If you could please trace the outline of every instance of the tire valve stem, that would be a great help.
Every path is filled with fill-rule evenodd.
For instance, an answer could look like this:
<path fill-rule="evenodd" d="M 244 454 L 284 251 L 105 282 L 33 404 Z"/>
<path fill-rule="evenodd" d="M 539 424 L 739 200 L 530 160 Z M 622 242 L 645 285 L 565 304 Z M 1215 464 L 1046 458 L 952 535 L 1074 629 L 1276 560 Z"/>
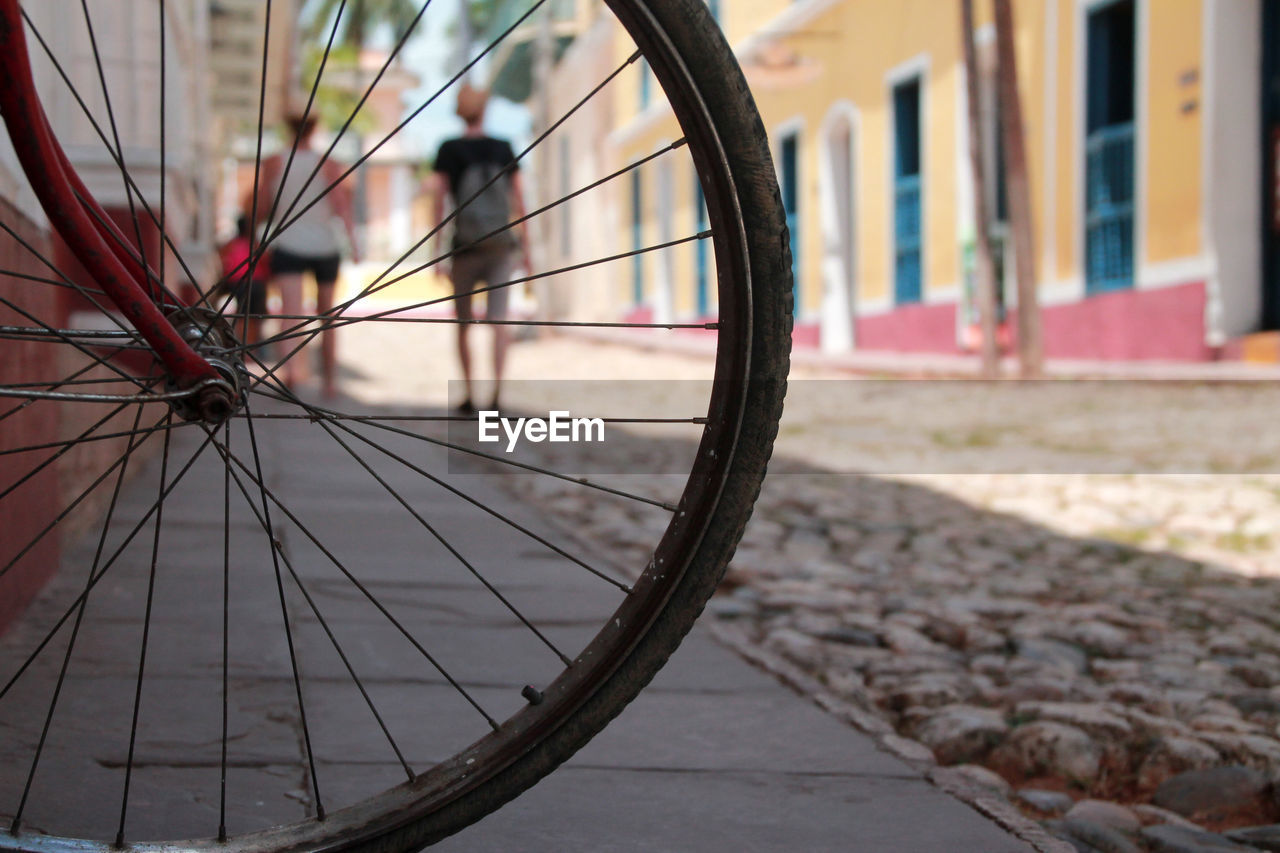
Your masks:
<path fill-rule="evenodd" d="M 526 685 L 521 692 L 522 697 L 527 700 L 530 705 L 536 706 L 541 704 L 544 699 L 543 693 L 539 691 L 531 685 Z"/>

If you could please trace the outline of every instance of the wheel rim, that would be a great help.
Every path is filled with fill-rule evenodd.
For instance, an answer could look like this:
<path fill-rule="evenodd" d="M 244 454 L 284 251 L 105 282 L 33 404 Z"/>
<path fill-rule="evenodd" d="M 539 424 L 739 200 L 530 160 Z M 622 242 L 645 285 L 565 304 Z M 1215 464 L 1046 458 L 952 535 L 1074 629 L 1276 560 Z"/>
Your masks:
<path fill-rule="evenodd" d="M 646 8 L 638 4 L 610 0 L 614 13 L 621 19 L 665 86 L 689 143 L 707 201 L 720 277 L 720 330 L 713 389 L 699 451 L 671 521 L 655 549 L 653 560 L 622 604 L 571 667 L 544 689 L 541 703 L 527 706 L 503 722 L 499 729 L 408 783 L 316 819 L 231 838 L 237 850 L 340 849 L 380 838 L 476 790 L 547 737 L 585 703 L 607 675 L 617 669 L 643 635 L 683 575 L 705 532 L 734 456 L 749 376 L 751 315 L 750 262 L 731 172 L 706 106 L 702 103 L 689 73 Z M 96 849 L 83 841 L 22 833 L 15 839 L 18 849 Z M 188 849 L 225 849 L 225 842 L 184 842 Z M 162 849 L 162 844 L 138 843 L 129 846 L 138 850 Z M 0 848 L 15 841 L 0 834 Z M 113 849 L 108 840 L 97 849 Z M 303 407 L 312 416 L 321 410 Z"/>

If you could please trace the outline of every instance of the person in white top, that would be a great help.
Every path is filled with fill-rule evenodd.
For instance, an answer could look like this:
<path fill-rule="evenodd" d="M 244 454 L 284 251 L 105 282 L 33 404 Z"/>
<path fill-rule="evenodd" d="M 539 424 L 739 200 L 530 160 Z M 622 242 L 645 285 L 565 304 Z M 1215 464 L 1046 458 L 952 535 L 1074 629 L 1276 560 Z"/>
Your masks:
<path fill-rule="evenodd" d="M 349 183 L 341 180 L 344 167 L 312 150 L 310 142 L 316 123 L 315 115 L 290 116 L 287 123 L 297 147 L 289 164 L 289 149 L 264 160 L 255 207 L 258 223 L 265 223 L 277 192 L 280 198 L 268 235 L 282 222 L 288 226 L 271 241 L 271 279 L 281 296 L 285 330 L 301 322 L 295 318 L 303 314 L 302 297 L 303 274 L 312 273 L 317 285 L 316 314 L 323 314 L 333 308 L 335 287 L 342 259 L 342 238 L 338 225 L 344 229 L 353 261 L 359 261 L 352 211 L 352 193 Z M 327 399 L 336 394 L 336 331 L 321 332 L 321 360 L 322 392 Z M 303 354 L 297 353 L 284 364 L 278 377 L 290 387 L 308 378 Z M 286 354 L 297 346 L 298 337 L 283 342 Z"/>

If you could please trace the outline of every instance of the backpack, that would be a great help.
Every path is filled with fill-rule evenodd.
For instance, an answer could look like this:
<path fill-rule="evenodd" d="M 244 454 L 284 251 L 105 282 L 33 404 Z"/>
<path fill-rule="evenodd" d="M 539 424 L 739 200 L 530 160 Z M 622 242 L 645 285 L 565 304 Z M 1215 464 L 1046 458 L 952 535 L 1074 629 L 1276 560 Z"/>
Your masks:
<path fill-rule="evenodd" d="M 462 250 L 476 248 L 491 250 L 502 250 L 514 248 L 518 240 L 512 228 L 485 239 L 489 235 L 506 227 L 510 222 L 510 174 L 499 164 L 490 161 L 470 163 L 464 170 L 459 178 L 456 196 L 458 207 L 454 221 L 453 248 Z"/>

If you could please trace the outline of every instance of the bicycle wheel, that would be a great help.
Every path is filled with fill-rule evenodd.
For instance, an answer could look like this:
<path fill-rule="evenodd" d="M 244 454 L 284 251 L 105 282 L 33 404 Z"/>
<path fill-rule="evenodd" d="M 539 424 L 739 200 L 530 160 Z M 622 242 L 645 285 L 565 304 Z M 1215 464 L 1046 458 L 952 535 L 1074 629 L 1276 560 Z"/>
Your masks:
<path fill-rule="evenodd" d="M 516 504 L 510 490 L 470 478 L 475 469 L 440 453 L 459 442 L 430 432 L 445 417 L 419 400 L 353 395 L 321 406 L 276 379 L 277 366 L 317 334 L 367 335 L 380 347 L 395 334 L 417 337 L 454 321 L 421 312 L 448 295 L 394 308 L 360 309 L 379 288 L 407 277 L 393 265 L 332 312 L 282 318 L 265 343 L 241 343 L 234 323 L 216 324 L 227 299 L 174 315 L 243 383 L 240 407 L 230 419 L 207 422 L 156 395 L 164 372 L 82 276 L 7 225 L 15 250 L 0 297 L 10 358 L 0 388 L 10 401 L 0 413 L 0 508 L 9 540 L 0 551 L 0 581 L 27 575 L 62 540 L 63 568 L 5 636 L 0 684 L 0 815 L 8 816 L 0 850 L 156 850 L 178 838 L 186 850 L 414 850 L 455 832 L 515 797 L 572 755 L 630 702 L 674 651 L 718 583 L 758 495 L 781 412 L 792 324 L 789 244 L 765 134 L 731 51 L 701 0 L 611 0 L 586 18 L 616 67 L 597 79 L 577 81 L 563 116 L 545 121 L 526 150 L 549 147 L 584 105 L 652 72 L 666 100 L 649 111 L 672 128 L 650 155 L 608 164 L 532 216 L 550 216 L 586 191 L 621 184 L 668 159 L 696 180 L 706 219 L 690 209 L 691 232 L 633 247 L 529 275 L 534 280 L 581 271 L 615 291 L 629 260 L 668 257 L 706 240 L 714 252 L 718 319 L 676 323 L 669 316 L 631 324 L 640 336 L 657 326 L 715 331 L 704 397 L 680 422 L 692 432 L 673 442 L 682 473 L 629 489 L 627 476 L 582 477 L 528 464 L 515 470 L 591 494 L 587 514 L 614 502 L 651 513 L 645 559 L 618 568 L 592 556 L 590 542 Z M 94 126 L 122 177 L 144 262 L 149 223 L 165 220 L 164 182 L 138 180 L 111 115 Z M 88 83 L 71 98 L 79 107 L 112 102 L 89 4 L 84 4 Z M 204 291 L 177 243 L 149 255 L 165 280 L 179 267 Z M 488 54 L 533 22 L 546 0 L 538 0 L 481 53 Z M 69 328 L 49 296 L 64 289 L 75 299 Z M 420 555 L 410 566 L 387 564 L 379 546 Z M 625 206 L 620 191 L 591 209 L 616 217 Z M 619 365 L 618 381 L 644 372 L 645 355 Z M 530 326 L 617 326 L 534 318 Z M 149 37 L 167 32 L 162 2 Z M 258 639 L 269 624 L 279 638 L 268 648 Z M 401 364 L 384 386 L 406 387 Z M 266 80 L 270 39 L 264 36 L 261 75 Z M 334 481 L 345 484 L 342 497 L 323 494 Z M 487 454 L 498 468 L 513 467 L 496 451 Z M 348 516 L 330 524 L 335 502 Z"/>

